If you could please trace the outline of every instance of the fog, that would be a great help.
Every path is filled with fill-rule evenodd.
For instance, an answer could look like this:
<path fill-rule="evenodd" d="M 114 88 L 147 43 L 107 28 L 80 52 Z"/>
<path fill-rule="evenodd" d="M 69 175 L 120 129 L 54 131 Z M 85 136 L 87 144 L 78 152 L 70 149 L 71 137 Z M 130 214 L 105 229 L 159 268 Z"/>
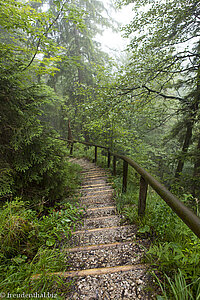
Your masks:
<path fill-rule="evenodd" d="M 103 50 L 113 56 L 118 56 L 119 52 L 121 53 L 126 47 L 128 43 L 128 39 L 122 37 L 123 33 L 121 29 L 122 27 L 130 22 L 133 16 L 132 8 L 133 6 L 134 5 L 130 4 L 129 5 L 117 10 L 111 9 L 109 6 L 110 0 L 103 0 L 104 4 L 108 11 L 109 17 L 116 21 L 114 25 L 114 30 L 115 28 L 117 32 L 114 31 L 110 28 L 104 28 L 103 34 L 101 35 L 97 35 L 97 41 L 101 42 L 102 48 Z"/>

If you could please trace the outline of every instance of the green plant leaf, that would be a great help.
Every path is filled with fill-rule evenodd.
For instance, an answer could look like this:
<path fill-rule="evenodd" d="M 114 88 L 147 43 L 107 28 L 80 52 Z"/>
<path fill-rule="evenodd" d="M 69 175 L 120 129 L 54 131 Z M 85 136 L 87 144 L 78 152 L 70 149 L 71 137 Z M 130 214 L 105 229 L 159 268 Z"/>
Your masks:
<path fill-rule="evenodd" d="M 141 233 L 146 233 L 150 232 L 150 226 L 146 225 L 145 226 L 139 229 L 138 232 Z"/>
<path fill-rule="evenodd" d="M 54 245 L 56 241 L 55 240 L 54 238 L 50 238 L 46 241 L 46 245 L 50 247 Z"/>

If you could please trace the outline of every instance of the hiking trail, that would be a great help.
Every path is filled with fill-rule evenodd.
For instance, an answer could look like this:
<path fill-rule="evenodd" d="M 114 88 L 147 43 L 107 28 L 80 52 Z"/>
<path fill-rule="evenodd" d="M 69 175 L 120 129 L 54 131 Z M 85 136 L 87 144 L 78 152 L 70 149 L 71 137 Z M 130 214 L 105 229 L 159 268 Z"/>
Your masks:
<path fill-rule="evenodd" d="M 148 266 L 141 261 L 144 254 L 145 240 L 136 240 L 137 225 L 121 225 L 121 216 L 117 214 L 114 198 L 114 191 L 112 187 L 108 182 L 108 177 L 106 171 L 85 159 L 73 159 L 69 161 L 79 164 L 82 168 L 82 173 L 83 177 L 81 191 L 80 204 L 86 207 L 86 213 L 82 226 L 72 233 L 70 248 L 66 250 L 67 263 L 69 264 L 69 271 L 65 273 L 65 277 L 69 280 L 74 279 L 72 286 L 71 293 L 64 299 L 83 299 L 88 300 L 97 299 L 101 300 L 118 299 L 152 299 L 154 298 L 148 289 L 149 281 Z"/>

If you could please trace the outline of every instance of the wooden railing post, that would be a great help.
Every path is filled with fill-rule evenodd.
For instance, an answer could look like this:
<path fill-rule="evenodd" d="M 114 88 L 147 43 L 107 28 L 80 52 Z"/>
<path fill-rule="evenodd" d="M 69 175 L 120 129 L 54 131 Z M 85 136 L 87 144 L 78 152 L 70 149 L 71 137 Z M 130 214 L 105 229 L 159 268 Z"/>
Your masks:
<path fill-rule="evenodd" d="M 123 181 L 122 188 L 122 192 L 125 193 L 127 189 L 127 183 L 128 169 L 128 164 L 124 159 L 123 164 Z"/>
<path fill-rule="evenodd" d="M 114 154 L 113 159 L 113 175 L 116 176 L 116 157 Z"/>
<path fill-rule="evenodd" d="M 147 194 L 148 184 L 142 176 L 141 175 L 140 182 L 140 190 L 139 194 L 138 211 L 138 215 L 140 216 L 144 216 L 145 212 L 146 204 L 146 200 Z"/>
<path fill-rule="evenodd" d="M 97 146 L 95 146 L 95 157 L 94 162 L 97 162 Z"/>
<path fill-rule="evenodd" d="M 109 168 L 110 167 L 110 163 L 111 157 L 110 150 L 108 148 L 108 156 L 107 167 Z"/>
<path fill-rule="evenodd" d="M 70 154 L 72 157 L 73 153 L 73 144 L 75 143 L 71 142 Z"/>

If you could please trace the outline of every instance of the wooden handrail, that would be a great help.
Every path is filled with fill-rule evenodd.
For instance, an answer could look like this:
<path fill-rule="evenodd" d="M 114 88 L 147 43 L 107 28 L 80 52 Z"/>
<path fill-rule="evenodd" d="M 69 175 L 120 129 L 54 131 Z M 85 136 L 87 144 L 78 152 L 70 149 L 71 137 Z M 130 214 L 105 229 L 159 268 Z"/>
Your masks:
<path fill-rule="evenodd" d="M 122 191 L 126 192 L 127 187 L 127 183 L 128 165 L 132 167 L 141 175 L 140 184 L 140 190 L 138 208 L 138 215 L 143 216 L 145 212 L 146 203 L 146 199 L 148 184 L 154 189 L 157 193 L 167 204 L 197 236 L 200 238 L 200 218 L 196 215 L 187 207 L 174 195 L 165 187 L 151 175 L 134 161 L 126 156 L 111 152 L 109 148 L 104 146 L 99 145 L 92 143 L 75 140 L 66 140 L 71 144 L 71 148 L 70 152 L 71 156 L 73 152 L 73 143 L 80 143 L 89 146 L 95 146 L 95 157 L 94 161 L 97 162 L 97 148 L 107 149 L 108 153 L 108 167 L 110 167 L 110 162 L 111 154 L 113 157 L 113 174 L 116 175 L 116 158 L 123 159 L 123 180 Z"/>

